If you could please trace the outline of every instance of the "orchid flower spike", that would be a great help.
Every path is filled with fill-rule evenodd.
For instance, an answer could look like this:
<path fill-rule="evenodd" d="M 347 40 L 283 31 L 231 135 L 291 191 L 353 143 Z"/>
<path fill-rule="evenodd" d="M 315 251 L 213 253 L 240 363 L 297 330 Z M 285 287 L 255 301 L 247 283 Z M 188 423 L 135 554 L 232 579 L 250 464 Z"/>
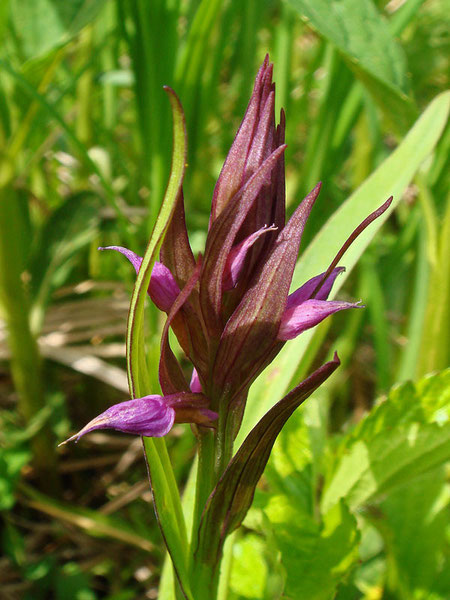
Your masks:
<path fill-rule="evenodd" d="M 245 115 L 223 166 L 214 190 L 204 256 L 196 260 L 190 247 L 185 220 L 183 193 L 180 189 L 172 219 L 151 277 L 148 293 L 155 305 L 168 315 L 163 334 L 159 372 L 162 396 L 152 395 L 115 405 L 93 420 L 71 439 L 77 439 L 90 431 L 107 427 L 146 436 L 164 436 L 178 419 L 209 427 L 219 413 L 233 422 L 228 429 L 235 436 L 239 428 L 249 388 L 253 381 L 274 358 L 285 343 L 339 311 L 363 307 L 361 303 L 328 300 L 335 280 L 345 269 L 339 264 L 349 246 L 366 227 L 389 208 L 392 197 L 365 219 L 350 236 L 329 266 L 290 294 L 290 288 L 304 228 L 321 188 L 321 183 L 317 184 L 300 204 L 286 223 L 285 216 L 285 116 L 282 110 L 278 125 L 275 121 L 275 87 L 272 81 L 273 68 L 267 56 L 259 70 Z M 173 330 L 194 369 L 190 387 L 179 363 L 169 347 L 168 328 Z M 143 259 L 131 250 L 118 246 L 108 246 L 99 250 L 115 250 L 124 255 L 138 272 Z"/>

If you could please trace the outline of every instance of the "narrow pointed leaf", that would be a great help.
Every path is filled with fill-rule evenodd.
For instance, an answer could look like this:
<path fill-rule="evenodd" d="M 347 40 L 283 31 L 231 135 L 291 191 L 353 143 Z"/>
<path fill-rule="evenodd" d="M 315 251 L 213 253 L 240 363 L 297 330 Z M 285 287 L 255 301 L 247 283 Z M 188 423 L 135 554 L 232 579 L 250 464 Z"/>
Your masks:
<path fill-rule="evenodd" d="M 335 354 L 334 359 L 322 366 L 275 405 L 259 422 L 249 434 L 230 463 L 208 500 L 201 522 L 199 532 L 199 544 L 196 551 L 204 562 L 214 565 L 219 561 L 221 551 L 226 536 L 240 525 L 252 502 L 256 486 L 263 472 L 278 434 L 294 411 L 303 402 L 339 367 L 339 360 Z M 218 531 L 216 526 L 223 522 L 222 528 Z"/>
<path fill-rule="evenodd" d="M 137 277 L 130 305 L 127 329 L 127 371 L 131 397 L 135 398 L 145 395 L 147 386 L 144 353 L 143 327 L 145 299 L 153 267 L 169 225 L 177 199 L 181 191 L 186 161 L 186 137 L 183 110 L 175 92 L 166 88 L 171 103 L 173 118 L 173 146 L 172 169 L 164 199 Z M 144 447 L 150 481 L 153 493 L 155 510 L 161 530 L 173 562 L 175 570 L 185 597 L 191 599 L 187 573 L 187 535 L 176 482 L 163 438 L 143 438 Z"/>

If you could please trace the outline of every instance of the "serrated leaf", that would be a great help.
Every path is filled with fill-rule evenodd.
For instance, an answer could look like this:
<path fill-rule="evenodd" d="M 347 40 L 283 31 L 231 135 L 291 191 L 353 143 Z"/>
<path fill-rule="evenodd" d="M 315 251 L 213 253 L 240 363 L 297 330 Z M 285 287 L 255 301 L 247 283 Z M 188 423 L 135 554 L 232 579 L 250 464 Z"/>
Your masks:
<path fill-rule="evenodd" d="M 267 565 L 264 559 L 265 546 L 262 538 L 253 534 L 249 534 L 235 543 L 233 547 L 233 559 L 230 580 L 230 587 L 233 592 L 243 598 L 248 598 L 252 600 L 266 597 L 264 595 L 267 577 Z"/>
<path fill-rule="evenodd" d="M 369 416 L 359 424 L 355 431 L 346 436 L 341 444 L 333 470 L 327 476 L 321 504 L 324 512 L 344 497 L 351 509 L 356 509 L 366 502 L 372 501 L 393 489 L 435 468 L 450 459 L 450 427 L 440 415 L 449 413 L 449 396 L 448 389 L 449 371 L 435 375 L 413 386 L 406 384 L 393 391 L 385 402 L 373 410 Z M 430 388 L 437 392 L 434 402 L 437 410 L 430 409 L 428 392 Z M 431 384 L 429 379 L 439 379 Z M 425 402 L 420 401 L 423 392 Z"/>
<path fill-rule="evenodd" d="M 390 571 L 388 575 L 389 587 L 398 593 L 400 598 L 410 598 L 416 600 L 426 600 L 430 592 L 439 587 L 445 577 L 449 580 L 449 576 L 445 576 L 443 557 L 445 553 L 447 515 L 449 499 L 448 489 L 445 489 L 445 469 L 441 467 L 409 483 L 407 488 L 402 487 L 391 493 L 379 506 L 372 521 L 379 529 L 384 538 L 389 558 L 388 565 Z"/>
<path fill-rule="evenodd" d="M 281 554 L 281 559 L 286 571 L 286 582 L 284 598 L 295 600 L 301 598 L 312 600 L 329 600 L 334 597 L 337 585 L 351 570 L 358 559 L 358 546 L 359 536 L 355 520 L 342 501 L 324 515 L 322 523 L 318 523 L 313 517 L 298 511 L 289 496 L 273 496 L 265 511 L 273 527 L 274 536 Z"/>

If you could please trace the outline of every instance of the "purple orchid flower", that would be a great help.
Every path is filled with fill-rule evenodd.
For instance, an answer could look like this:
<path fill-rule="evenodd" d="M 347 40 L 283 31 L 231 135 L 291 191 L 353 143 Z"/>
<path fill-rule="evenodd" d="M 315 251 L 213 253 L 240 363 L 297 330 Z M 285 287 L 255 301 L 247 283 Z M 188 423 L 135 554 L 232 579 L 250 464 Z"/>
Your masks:
<path fill-rule="evenodd" d="M 209 401 L 202 393 L 191 393 L 181 392 L 164 396 L 156 395 L 150 395 L 140 398 L 119 403 L 112 406 L 96 417 L 77 433 L 60 444 L 60 446 L 71 441 L 77 441 L 86 434 L 96 430 L 105 429 L 114 429 L 122 432 L 150 437 L 161 437 L 167 434 L 175 423 L 195 423 L 207 426 L 219 416 L 208 409 Z"/>
<path fill-rule="evenodd" d="M 112 406 L 70 439 L 77 439 L 90 431 L 107 427 L 146 436 L 161 436 L 166 434 L 177 419 L 210 427 L 220 412 L 225 422 L 220 426 L 234 437 L 238 431 L 250 385 L 281 349 L 284 343 L 339 311 L 363 307 L 359 302 L 328 301 L 328 297 L 336 278 L 345 268 L 337 265 L 349 246 L 366 227 L 389 207 L 392 198 L 364 220 L 345 243 L 327 270 L 306 282 L 293 293 L 289 292 L 304 227 L 320 191 L 320 183 L 313 189 L 285 224 L 285 179 L 284 158 L 285 118 L 282 110 L 279 125 L 275 125 L 275 89 L 272 80 L 273 67 L 266 57 L 258 73 L 246 113 L 222 169 L 214 191 L 204 257 L 196 261 L 191 249 L 186 228 L 183 196 L 181 192 L 161 250 L 160 259 L 153 268 L 148 293 L 157 307 L 168 314 L 162 342 L 159 374 L 163 396 L 149 396 Z M 169 345 L 168 330 L 171 326 L 182 348 L 194 367 L 190 386 Z M 121 246 L 108 246 L 100 250 L 112 249 L 122 253 L 138 272 L 143 258 Z M 191 403 L 189 409 L 186 404 L 187 397 Z"/>

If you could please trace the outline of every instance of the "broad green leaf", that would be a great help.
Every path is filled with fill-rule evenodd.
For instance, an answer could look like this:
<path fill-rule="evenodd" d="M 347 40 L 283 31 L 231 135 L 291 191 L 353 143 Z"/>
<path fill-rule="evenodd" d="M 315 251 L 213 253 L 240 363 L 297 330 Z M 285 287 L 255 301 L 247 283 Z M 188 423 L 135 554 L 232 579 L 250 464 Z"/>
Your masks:
<path fill-rule="evenodd" d="M 356 509 L 365 503 L 371 501 L 413 479 L 428 472 L 450 459 L 450 429 L 448 425 L 450 406 L 450 369 L 419 382 L 416 386 L 405 384 L 392 392 L 386 401 L 377 407 L 360 423 L 356 429 L 345 437 L 340 446 L 335 463 L 326 477 L 325 490 L 322 499 L 322 509 L 326 511 L 343 497 L 351 509 Z"/>
<path fill-rule="evenodd" d="M 290 4 L 297 9 L 303 19 L 323 37 L 337 47 L 350 67 L 371 93 L 384 111 L 395 121 L 403 126 L 408 126 L 414 117 L 415 112 L 413 102 L 408 96 L 406 61 L 402 50 L 392 35 L 387 21 L 382 18 L 371 0 L 289 0 Z"/>
<path fill-rule="evenodd" d="M 445 589 L 438 584 L 445 579 L 450 583 L 450 574 L 445 575 L 443 558 L 445 553 L 447 515 L 449 499 L 448 489 L 445 485 L 445 469 L 441 467 L 425 475 L 389 494 L 387 498 L 379 504 L 379 510 L 373 516 L 372 521 L 379 529 L 384 538 L 389 559 L 388 564 L 389 571 L 388 575 L 389 587 L 402 600 L 426 600 L 429 596 L 430 591 Z"/>
<path fill-rule="evenodd" d="M 27 58 L 34 58 L 47 52 L 60 45 L 66 43 L 86 25 L 96 17 L 104 4 L 105 0 L 54 0 L 10 0 L 10 7 L 11 19 L 18 39 Z"/>
<path fill-rule="evenodd" d="M 286 584 L 284 598 L 290 599 L 327 600 L 334 597 L 337 585 L 348 575 L 358 560 L 358 546 L 359 536 L 355 520 L 342 501 L 325 514 L 320 525 L 314 518 L 299 511 L 289 497 L 281 495 L 272 497 L 264 510 L 273 527 L 273 533 L 281 555 L 281 559 L 286 571 Z"/>
<path fill-rule="evenodd" d="M 444 368 L 449 364 L 450 350 L 449 351 L 450 341 L 449 331 L 450 325 L 450 270 L 448 266 L 450 251 L 450 195 L 448 195 L 445 213 L 441 223 L 435 223 L 436 251 L 431 259 L 432 265 L 427 302 L 427 308 L 421 341 L 422 345 L 427 351 L 422 353 L 419 363 L 419 374 Z"/>
<path fill-rule="evenodd" d="M 390 210 L 372 224 L 353 244 L 341 262 L 348 270 L 337 280 L 329 299 L 335 296 L 361 255 L 400 200 L 406 187 L 411 181 L 422 163 L 433 151 L 446 124 L 450 103 L 450 91 L 437 96 L 420 117 L 398 147 L 350 197 L 326 223 L 299 259 L 292 283 L 293 290 L 309 279 L 326 269 L 342 244 L 361 221 L 391 195 L 395 196 Z M 302 358 L 317 330 L 311 329 L 286 345 L 271 365 L 255 383 L 251 389 L 243 424 L 238 439 L 238 443 L 257 421 L 289 388 L 295 378 Z M 315 209 L 320 210 L 320 196 Z"/>
<path fill-rule="evenodd" d="M 127 369 L 130 392 L 133 399 L 150 393 L 145 361 L 144 318 L 144 306 L 152 270 L 170 222 L 176 202 L 180 192 L 184 175 L 186 156 L 186 136 L 183 110 L 177 96 L 170 88 L 166 88 L 171 104 L 173 116 L 173 147 L 172 168 L 165 196 L 139 271 L 131 300 L 128 318 L 126 347 L 127 351 Z M 153 494 L 156 515 L 181 586 L 186 598 L 191 598 L 187 574 L 188 552 L 187 534 L 176 481 L 167 451 L 164 438 L 143 438 L 144 448 L 149 476 Z"/>
<path fill-rule="evenodd" d="M 233 560 L 230 581 L 230 589 L 236 594 L 243 598 L 255 599 L 265 597 L 265 590 L 267 579 L 267 565 L 264 558 L 265 546 L 262 538 L 253 534 L 249 534 L 242 538 L 237 540 L 233 547 Z"/>

